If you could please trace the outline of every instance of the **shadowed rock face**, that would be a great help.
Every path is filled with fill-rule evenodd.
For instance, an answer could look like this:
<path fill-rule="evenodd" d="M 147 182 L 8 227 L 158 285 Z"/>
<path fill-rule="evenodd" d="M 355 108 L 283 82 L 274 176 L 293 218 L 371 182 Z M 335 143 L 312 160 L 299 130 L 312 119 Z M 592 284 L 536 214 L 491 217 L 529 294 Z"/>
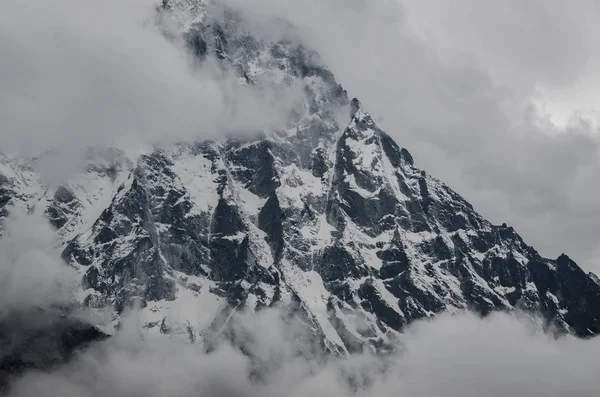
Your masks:
<path fill-rule="evenodd" d="M 0 392 L 4 391 L 11 379 L 29 369 L 47 370 L 58 364 L 65 363 L 79 350 L 96 341 L 104 340 L 108 336 L 93 326 L 80 321 L 65 314 L 46 310 L 16 314 L 4 319 L 0 323 Z"/>
<path fill-rule="evenodd" d="M 553 260 L 542 257 L 510 227 L 493 225 L 477 213 L 469 203 L 443 183 L 416 167 L 412 155 L 378 127 L 357 98 L 351 100 L 316 54 L 296 43 L 260 41 L 238 29 L 235 22 L 220 25 L 208 17 L 186 30 L 185 37 L 193 53 L 201 60 L 214 56 L 241 76 L 248 85 L 276 74 L 280 85 L 294 81 L 304 86 L 305 100 L 290 116 L 289 129 L 220 141 L 192 142 L 159 149 L 140 157 L 135 165 L 116 160 L 110 170 L 91 166 L 83 177 L 90 184 L 84 189 L 69 185 L 51 189 L 37 205 L 42 207 L 64 242 L 63 258 L 84 273 L 82 283 L 89 293 L 84 302 L 92 308 L 112 304 L 119 311 L 139 300 L 151 320 L 144 327 L 150 331 L 165 329 L 203 339 L 207 331 L 222 329 L 237 311 L 284 305 L 293 307 L 329 351 L 342 354 L 367 347 L 384 352 L 408 323 L 446 311 L 472 310 L 485 315 L 494 311 L 519 309 L 543 316 L 543 326 L 585 337 L 600 333 L 600 284 L 595 276 L 586 274 L 565 255 Z M 37 197 L 19 190 L 34 179 L 30 171 L 3 162 L 0 179 L 0 210 L 21 206 Z M 167 309 L 180 307 L 191 300 L 199 300 L 202 313 L 187 312 L 188 319 L 171 318 Z M 39 197 L 47 189 L 38 183 Z M 168 8 L 177 7 L 177 1 L 168 1 Z M 210 306 L 212 319 L 204 320 Z"/>

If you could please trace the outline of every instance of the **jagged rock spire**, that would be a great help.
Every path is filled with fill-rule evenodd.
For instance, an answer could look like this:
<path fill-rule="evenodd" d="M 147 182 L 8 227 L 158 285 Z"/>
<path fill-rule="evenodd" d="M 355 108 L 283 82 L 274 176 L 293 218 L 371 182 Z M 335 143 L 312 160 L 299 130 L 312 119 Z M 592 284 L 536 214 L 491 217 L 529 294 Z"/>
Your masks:
<path fill-rule="evenodd" d="M 350 102 L 350 117 L 352 118 L 360 108 L 361 106 L 360 102 L 357 98 L 353 98 Z"/>

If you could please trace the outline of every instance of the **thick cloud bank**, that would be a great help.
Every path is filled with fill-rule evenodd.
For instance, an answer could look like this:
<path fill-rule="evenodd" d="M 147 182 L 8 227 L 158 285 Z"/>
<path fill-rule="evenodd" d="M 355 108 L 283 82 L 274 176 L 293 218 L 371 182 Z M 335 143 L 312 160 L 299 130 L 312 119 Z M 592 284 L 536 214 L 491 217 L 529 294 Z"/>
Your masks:
<path fill-rule="evenodd" d="M 280 127 L 285 124 L 285 116 L 303 93 L 295 87 L 263 87 L 258 84 L 252 87 L 240 84 L 235 73 L 224 69 L 212 58 L 199 67 L 185 49 L 180 36 L 182 27 L 168 18 L 161 19 L 152 0 L 102 1 L 59 0 L 51 2 L 10 0 L 3 3 L 3 11 L 0 15 L 0 49 L 3 59 L 0 65 L 0 116 L 2 151 L 32 156 L 51 150 L 61 151 L 53 160 L 62 162 L 49 168 L 54 170 L 47 178 L 67 179 L 88 146 L 118 146 L 135 153 L 145 144 L 165 143 L 202 138 L 233 131 L 251 131 Z"/>
<path fill-rule="evenodd" d="M 72 305 L 75 301 L 75 296 L 80 284 L 79 278 L 75 270 L 67 267 L 58 255 L 55 246 L 55 232 L 47 221 L 41 217 L 34 215 L 28 216 L 22 215 L 7 218 L 3 225 L 6 231 L 0 241 L 0 308 L 0 321 L 17 313 L 22 313 L 37 309 L 48 309 L 54 306 L 58 307 Z"/>
<path fill-rule="evenodd" d="M 177 397 L 208 396 L 328 396 L 424 396 L 470 397 L 487 396 L 595 396 L 600 388 L 596 372 L 600 362 L 600 340 L 587 341 L 565 338 L 554 340 L 513 317 L 498 314 L 483 320 L 472 315 L 446 316 L 412 326 L 405 335 L 403 352 L 385 361 L 366 355 L 337 359 L 331 358 L 321 365 L 293 354 L 301 346 L 287 337 L 288 331 L 275 312 L 267 311 L 257 317 L 243 318 L 246 338 L 254 338 L 249 352 L 269 364 L 260 380 L 250 381 L 253 365 L 249 358 L 226 344 L 208 355 L 199 344 L 184 344 L 162 335 L 142 340 L 136 331 L 138 326 L 133 318 L 114 339 L 97 344 L 70 363 L 49 373 L 31 372 L 14 384 L 10 396 L 86 397 L 165 396 Z"/>

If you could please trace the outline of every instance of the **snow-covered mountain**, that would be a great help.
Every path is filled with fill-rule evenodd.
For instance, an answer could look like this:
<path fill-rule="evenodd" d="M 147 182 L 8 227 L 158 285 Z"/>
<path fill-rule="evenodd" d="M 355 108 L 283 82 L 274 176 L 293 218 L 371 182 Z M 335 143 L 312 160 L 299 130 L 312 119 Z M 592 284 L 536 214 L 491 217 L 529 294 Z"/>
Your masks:
<path fill-rule="evenodd" d="M 445 312 L 475 311 L 479 313 L 519 309 L 542 317 L 544 325 L 585 337 L 600 333 L 600 282 L 564 255 L 554 260 L 544 258 L 507 225 L 493 225 L 476 212 L 468 202 L 442 182 L 416 167 L 409 152 L 378 127 L 358 99 L 351 98 L 315 53 L 292 40 L 272 42 L 257 39 L 240 28 L 234 13 L 226 23 L 212 19 L 201 2 L 164 0 L 162 12 L 176 15 L 184 28 L 185 41 L 197 58 L 214 57 L 238 73 L 242 85 L 266 80 L 280 84 L 302 84 L 306 100 L 290 114 L 289 128 L 274 132 L 255 133 L 219 140 L 202 140 L 157 148 L 132 162 L 118 149 L 91 150 L 86 170 L 63 186 L 45 186 L 33 163 L 0 157 L 0 218 L 12 211 L 43 213 L 60 237 L 63 258 L 81 273 L 83 302 L 94 309 L 113 304 L 117 313 L 135 303 L 141 303 L 146 331 L 179 334 L 194 341 L 223 330 L 238 312 L 281 305 L 294 308 L 331 353 L 346 354 L 366 348 L 385 352 L 411 322 Z"/>

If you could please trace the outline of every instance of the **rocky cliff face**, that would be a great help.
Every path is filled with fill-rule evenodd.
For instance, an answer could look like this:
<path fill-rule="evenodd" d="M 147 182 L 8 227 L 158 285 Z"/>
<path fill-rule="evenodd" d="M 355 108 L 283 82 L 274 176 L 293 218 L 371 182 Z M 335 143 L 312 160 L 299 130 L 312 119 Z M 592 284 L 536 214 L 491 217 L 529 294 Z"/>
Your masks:
<path fill-rule="evenodd" d="M 542 316 L 544 326 L 585 337 L 600 333 L 600 283 L 564 255 L 555 260 L 543 258 L 508 225 L 493 225 L 477 213 L 470 204 L 450 188 L 414 165 L 412 156 L 378 127 L 357 99 L 350 99 L 315 53 L 292 41 L 269 42 L 251 37 L 236 26 L 236 16 L 227 23 L 215 22 L 196 1 L 165 1 L 162 12 L 195 12 L 185 26 L 184 38 L 197 58 L 214 57 L 237 72 L 242 84 L 253 84 L 261 78 L 281 84 L 301 83 L 306 101 L 291 113 L 288 129 L 233 138 L 183 143 L 144 154 L 133 164 L 116 149 L 94 151 L 86 171 L 63 186 L 44 186 L 32 167 L 4 157 L 0 163 L 0 217 L 15 209 L 42 212 L 55 227 L 63 245 L 63 259 L 80 271 L 85 305 L 95 308 L 113 305 L 118 313 L 136 302 L 142 305 L 147 332 L 179 333 L 195 341 L 223 328 L 240 310 L 254 311 L 277 305 L 293 307 L 329 351 L 345 355 L 366 347 L 385 352 L 408 323 L 444 312 L 474 311 L 484 314 L 500 310 L 521 310 Z"/>

